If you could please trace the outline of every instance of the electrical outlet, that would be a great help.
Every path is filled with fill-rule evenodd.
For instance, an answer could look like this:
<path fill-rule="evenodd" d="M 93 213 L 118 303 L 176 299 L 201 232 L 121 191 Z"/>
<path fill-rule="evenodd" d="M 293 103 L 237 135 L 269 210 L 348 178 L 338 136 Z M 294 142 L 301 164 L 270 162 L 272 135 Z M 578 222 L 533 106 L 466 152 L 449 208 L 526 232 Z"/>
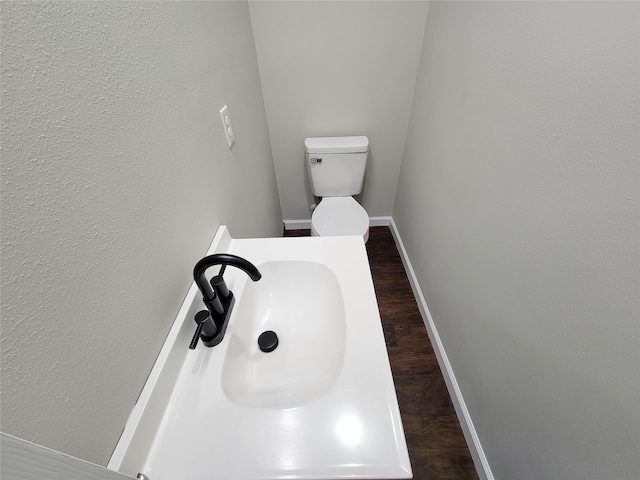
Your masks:
<path fill-rule="evenodd" d="M 229 148 L 232 146 L 235 141 L 235 135 L 232 126 L 228 108 L 226 104 L 220 111 L 220 115 L 225 133 L 225 134 Z"/>

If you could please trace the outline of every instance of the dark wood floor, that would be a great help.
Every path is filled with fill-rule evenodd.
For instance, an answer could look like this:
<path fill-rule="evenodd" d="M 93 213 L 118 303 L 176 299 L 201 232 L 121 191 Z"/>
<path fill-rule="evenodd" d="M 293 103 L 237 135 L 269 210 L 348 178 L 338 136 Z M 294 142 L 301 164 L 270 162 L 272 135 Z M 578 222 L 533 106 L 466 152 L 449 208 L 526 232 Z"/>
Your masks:
<path fill-rule="evenodd" d="M 393 238 L 388 227 L 371 228 L 367 249 L 392 371 L 414 476 L 415 480 L 464 479 L 477 479 L 478 477 L 447 389 Z M 285 236 L 309 236 L 309 230 L 285 231 Z"/>

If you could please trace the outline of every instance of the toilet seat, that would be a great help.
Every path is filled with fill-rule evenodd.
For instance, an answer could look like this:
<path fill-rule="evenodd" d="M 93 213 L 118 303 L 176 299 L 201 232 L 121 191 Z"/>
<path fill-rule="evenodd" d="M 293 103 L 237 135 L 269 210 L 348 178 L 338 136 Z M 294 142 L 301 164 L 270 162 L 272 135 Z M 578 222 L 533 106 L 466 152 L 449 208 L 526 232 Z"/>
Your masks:
<path fill-rule="evenodd" d="M 369 233 L 369 218 L 365 209 L 352 197 L 324 197 L 313 213 L 311 221 L 311 233 L 315 236 L 327 236 L 358 235 L 362 236 L 365 243 L 368 239 Z"/>

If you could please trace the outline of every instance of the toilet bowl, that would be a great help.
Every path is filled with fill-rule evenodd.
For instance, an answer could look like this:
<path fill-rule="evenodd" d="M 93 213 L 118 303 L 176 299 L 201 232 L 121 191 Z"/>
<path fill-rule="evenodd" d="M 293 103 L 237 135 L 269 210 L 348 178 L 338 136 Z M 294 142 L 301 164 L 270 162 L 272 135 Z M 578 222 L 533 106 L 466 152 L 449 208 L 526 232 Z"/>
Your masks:
<path fill-rule="evenodd" d="M 361 236 L 366 244 L 369 236 L 369 218 L 365 209 L 352 197 L 329 197 L 323 198 L 313 213 L 311 221 L 311 232 L 312 236 L 324 236 L 357 235 Z"/>

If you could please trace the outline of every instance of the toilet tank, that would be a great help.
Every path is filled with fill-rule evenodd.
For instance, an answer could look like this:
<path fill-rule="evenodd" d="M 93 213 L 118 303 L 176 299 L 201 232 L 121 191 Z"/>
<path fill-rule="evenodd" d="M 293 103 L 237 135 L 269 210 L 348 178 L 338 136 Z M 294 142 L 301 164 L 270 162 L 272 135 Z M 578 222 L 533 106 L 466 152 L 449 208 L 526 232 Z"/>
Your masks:
<path fill-rule="evenodd" d="M 359 194 L 362 189 L 365 173 L 369 142 L 367 136 L 354 136 L 350 137 L 331 137 L 305 138 L 306 161 L 312 192 L 315 196 L 324 197 L 349 196 Z"/>

